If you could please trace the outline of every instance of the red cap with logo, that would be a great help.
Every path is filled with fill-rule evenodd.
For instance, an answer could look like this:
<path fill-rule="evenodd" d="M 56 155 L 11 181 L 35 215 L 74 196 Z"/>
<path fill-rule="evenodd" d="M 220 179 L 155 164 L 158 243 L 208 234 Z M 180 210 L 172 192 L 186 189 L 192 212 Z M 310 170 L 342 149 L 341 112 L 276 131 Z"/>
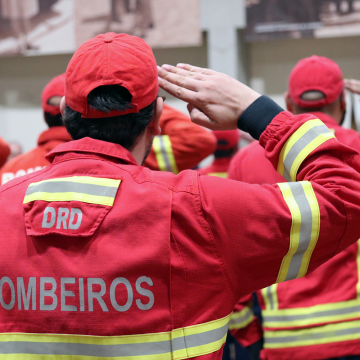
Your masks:
<path fill-rule="evenodd" d="M 158 94 L 159 88 L 158 83 L 157 64 L 151 48 L 145 41 L 140 38 L 126 34 L 107 33 L 98 36 L 86 42 L 76 51 L 69 64 L 66 73 L 66 92 L 65 96 L 67 105 L 72 109 L 82 114 L 82 118 L 99 118 L 110 117 L 132 113 L 137 113 L 154 102 Z M 93 109 L 87 104 L 87 95 L 96 88 L 105 85 L 119 85 L 127 89 L 132 96 L 131 109 L 124 111 L 111 111 L 107 113 Z"/>
<path fill-rule="evenodd" d="M 289 80 L 289 94 L 294 103 L 304 108 L 318 108 L 332 103 L 340 97 L 344 89 L 343 73 L 338 65 L 333 61 L 325 57 L 314 56 L 298 61 L 298 63 L 292 71 Z M 321 95 L 313 98 L 305 96 L 311 92 L 317 92 Z"/>
<path fill-rule="evenodd" d="M 63 97 L 65 94 L 65 74 L 60 74 L 62 75 L 57 76 L 50 81 L 45 87 L 42 93 L 41 99 L 44 112 L 49 113 L 53 116 L 60 114 L 60 105 L 53 105 L 48 102 L 53 97 L 58 96 Z"/>
<path fill-rule="evenodd" d="M 240 134 L 239 130 L 227 130 L 223 131 L 213 131 L 213 134 L 216 136 L 217 140 L 217 150 L 230 150 L 234 148 L 238 143 L 240 139 Z"/>

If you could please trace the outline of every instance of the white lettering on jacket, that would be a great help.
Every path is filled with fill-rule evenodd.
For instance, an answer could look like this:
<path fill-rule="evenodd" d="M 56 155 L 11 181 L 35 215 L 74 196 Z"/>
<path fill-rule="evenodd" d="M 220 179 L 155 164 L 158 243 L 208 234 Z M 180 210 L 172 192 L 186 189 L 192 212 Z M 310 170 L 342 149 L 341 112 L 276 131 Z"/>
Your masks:
<path fill-rule="evenodd" d="M 129 280 L 123 277 L 119 277 L 113 280 L 109 288 L 106 283 L 102 278 L 80 278 L 62 277 L 58 284 L 57 280 L 51 277 L 31 277 L 27 278 L 21 277 L 17 277 L 15 282 L 10 277 L 5 276 L 0 279 L 0 308 L 10 311 L 17 307 L 18 310 L 29 310 L 51 311 L 58 310 L 66 312 L 83 312 L 87 311 L 92 312 L 108 312 L 110 307 L 119 312 L 127 312 L 134 304 L 134 297 L 136 306 L 140 310 L 145 311 L 149 310 L 154 306 L 155 298 L 152 291 L 143 287 L 144 283 L 148 287 L 153 287 L 153 282 L 151 278 L 144 276 L 138 278 L 135 283 L 135 295 L 134 292 L 134 287 Z M 105 295 L 109 295 L 110 301 L 108 303 L 104 300 Z M 148 301 L 143 302 L 146 297 Z"/>
<path fill-rule="evenodd" d="M 34 168 L 28 168 L 27 170 L 21 169 L 19 170 L 15 173 L 11 172 L 3 173 L 2 176 L 1 183 L 2 185 L 15 178 L 23 176 L 27 174 L 33 173 L 33 172 L 41 170 L 47 166 L 37 166 Z"/>
<path fill-rule="evenodd" d="M 50 229 L 50 228 L 54 227 L 56 222 L 56 229 L 64 229 L 77 230 L 81 225 L 83 214 L 81 210 L 77 208 L 71 208 L 71 211 L 67 208 L 59 208 L 57 213 L 53 207 L 47 207 L 44 211 L 42 223 L 42 228 Z M 70 214 L 70 219 L 67 227 L 67 221 Z"/>

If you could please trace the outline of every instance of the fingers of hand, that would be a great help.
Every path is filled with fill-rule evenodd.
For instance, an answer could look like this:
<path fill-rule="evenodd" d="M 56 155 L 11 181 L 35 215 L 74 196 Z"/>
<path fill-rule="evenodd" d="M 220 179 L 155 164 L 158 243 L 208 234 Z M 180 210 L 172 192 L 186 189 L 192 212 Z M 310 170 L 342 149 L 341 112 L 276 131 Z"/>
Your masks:
<path fill-rule="evenodd" d="M 196 73 L 204 75 L 215 75 L 216 73 L 216 72 L 209 69 L 198 67 L 187 64 L 180 63 L 175 67 L 194 73 Z"/>
<path fill-rule="evenodd" d="M 346 79 L 344 80 L 345 88 L 352 92 L 360 94 L 360 81 L 353 79 Z"/>
<path fill-rule="evenodd" d="M 187 76 L 187 73 L 179 74 L 178 70 L 177 72 L 172 70 L 177 68 L 166 65 L 166 67 L 163 67 L 159 68 L 158 66 L 158 75 L 162 78 L 173 84 L 183 88 L 191 90 L 196 91 L 198 87 L 197 85 L 198 85 L 196 80 L 192 79 L 192 76 Z M 166 69 L 169 68 L 169 70 Z"/>
<path fill-rule="evenodd" d="M 175 85 L 163 78 L 159 77 L 158 79 L 160 87 L 170 94 L 186 102 L 190 103 L 195 101 L 196 95 L 197 93 Z"/>
<path fill-rule="evenodd" d="M 213 129 L 215 124 L 214 123 L 209 117 L 193 105 L 189 104 L 187 107 L 192 121 L 197 124 L 208 128 L 211 129 Z"/>

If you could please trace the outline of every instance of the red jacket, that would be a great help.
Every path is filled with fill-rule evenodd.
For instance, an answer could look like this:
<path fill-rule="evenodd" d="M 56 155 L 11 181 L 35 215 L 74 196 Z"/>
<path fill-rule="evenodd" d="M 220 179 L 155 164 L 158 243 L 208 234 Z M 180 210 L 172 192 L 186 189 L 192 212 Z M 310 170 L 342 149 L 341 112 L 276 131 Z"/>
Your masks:
<path fill-rule="evenodd" d="M 1 138 L 0 139 L 0 168 L 5 164 L 8 157 L 10 153 L 10 149 L 7 143 Z"/>
<path fill-rule="evenodd" d="M 144 165 L 153 170 L 169 171 L 176 174 L 182 170 L 191 169 L 195 167 L 204 159 L 215 151 L 217 142 L 215 136 L 204 128 L 193 123 L 189 117 L 181 112 L 164 104 L 164 108 L 162 116 L 160 120 L 161 134 L 160 136 L 155 137 L 152 149 Z"/>
<path fill-rule="evenodd" d="M 202 168 L 198 169 L 198 172 L 203 175 L 216 176 L 227 178 L 228 174 L 228 169 L 231 161 L 231 157 L 225 157 L 223 158 L 215 158 L 215 159 L 211 165 L 205 168 Z"/>
<path fill-rule="evenodd" d="M 270 285 L 280 278 L 295 276 L 296 260 L 299 256 L 309 264 L 298 271 L 303 276 L 360 238 L 358 220 L 360 216 L 360 155 L 338 142 L 325 126 L 308 115 L 296 116 L 284 111 L 273 119 L 261 136 L 260 140 L 274 166 L 287 162 L 282 153 L 304 132 L 319 131 L 319 140 L 296 170 L 296 182 L 283 186 L 259 186 L 201 175 L 193 171 L 185 171 L 177 176 L 167 172 L 155 172 L 137 165 L 131 154 L 121 146 L 87 138 L 58 146 L 47 158 L 53 163 L 44 169 L 9 182 L 0 188 L 0 205 L 2 212 L 0 219 L 0 339 L 6 341 L 6 354 L 21 354 L 24 359 L 35 356 L 26 354 L 109 357 L 136 357 L 150 359 L 220 359 L 227 332 L 229 317 L 239 298 Z M 312 252 L 299 250 L 289 258 L 289 251 L 294 245 L 292 223 L 312 226 L 313 231 L 304 238 Z M 300 220 L 290 212 L 295 202 L 303 210 L 302 188 L 311 207 L 311 213 Z"/>
<path fill-rule="evenodd" d="M 0 172 L 0 179 L 2 185 L 15 178 L 40 170 L 49 164 L 49 161 L 45 159 L 45 155 L 59 145 L 71 140 L 71 137 L 68 133 L 65 127 L 61 126 L 62 127 L 52 127 L 42 133 L 39 137 L 38 142 L 38 146 L 34 149 L 24 154 L 22 154 L 14 158 L 7 162 Z"/>
<path fill-rule="evenodd" d="M 263 314 L 263 324 L 265 344 L 261 359 L 278 360 L 286 360 L 321 359 L 336 358 L 351 355 L 360 355 L 360 332 L 358 328 L 360 321 L 360 284 L 359 280 L 360 266 L 359 245 L 355 243 L 340 254 L 336 256 L 311 274 L 303 278 L 273 285 L 258 292 L 259 299 Z M 276 183 L 286 181 L 274 169 L 271 164 L 265 157 L 264 149 L 256 142 L 241 150 L 233 159 L 229 173 L 230 178 L 254 184 Z M 330 117 L 322 113 L 313 113 L 319 118 L 331 129 L 335 132 L 337 139 L 348 146 L 360 151 L 360 136 L 357 132 L 345 129 L 340 126 Z M 251 338 L 254 330 L 251 329 Z M 332 177 L 329 171 L 328 176 Z M 244 333 L 239 336 L 244 337 Z"/>

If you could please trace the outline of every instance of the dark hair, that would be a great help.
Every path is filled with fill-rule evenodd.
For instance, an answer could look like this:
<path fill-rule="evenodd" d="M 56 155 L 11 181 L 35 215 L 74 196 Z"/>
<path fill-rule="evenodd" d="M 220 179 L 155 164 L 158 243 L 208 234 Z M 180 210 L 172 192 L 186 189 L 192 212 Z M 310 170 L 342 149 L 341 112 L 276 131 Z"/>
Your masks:
<path fill-rule="evenodd" d="M 66 128 L 73 140 L 77 140 L 86 137 L 105 141 L 118 144 L 129 150 L 133 148 L 136 143 L 136 139 L 143 133 L 151 121 L 154 111 L 155 105 L 155 101 L 145 108 L 140 110 L 139 113 L 132 113 L 118 116 L 92 119 L 82 118 L 81 114 L 66 106 L 63 121 Z M 108 114 L 111 110 L 119 111 L 124 111 L 131 108 L 132 95 L 127 89 L 118 85 L 108 85 L 99 87 L 90 92 L 87 98 L 88 105 L 94 109 Z"/>
<path fill-rule="evenodd" d="M 63 123 L 61 114 L 53 115 L 49 114 L 51 113 L 44 112 L 44 117 L 47 124 L 49 128 L 59 126 L 63 126 Z"/>
<path fill-rule="evenodd" d="M 235 154 L 238 149 L 238 147 L 236 146 L 230 149 L 224 150 L 216 150 L 214 153 L 214 157 L 217 158 L 226 158 L 231 157 Z"/>

